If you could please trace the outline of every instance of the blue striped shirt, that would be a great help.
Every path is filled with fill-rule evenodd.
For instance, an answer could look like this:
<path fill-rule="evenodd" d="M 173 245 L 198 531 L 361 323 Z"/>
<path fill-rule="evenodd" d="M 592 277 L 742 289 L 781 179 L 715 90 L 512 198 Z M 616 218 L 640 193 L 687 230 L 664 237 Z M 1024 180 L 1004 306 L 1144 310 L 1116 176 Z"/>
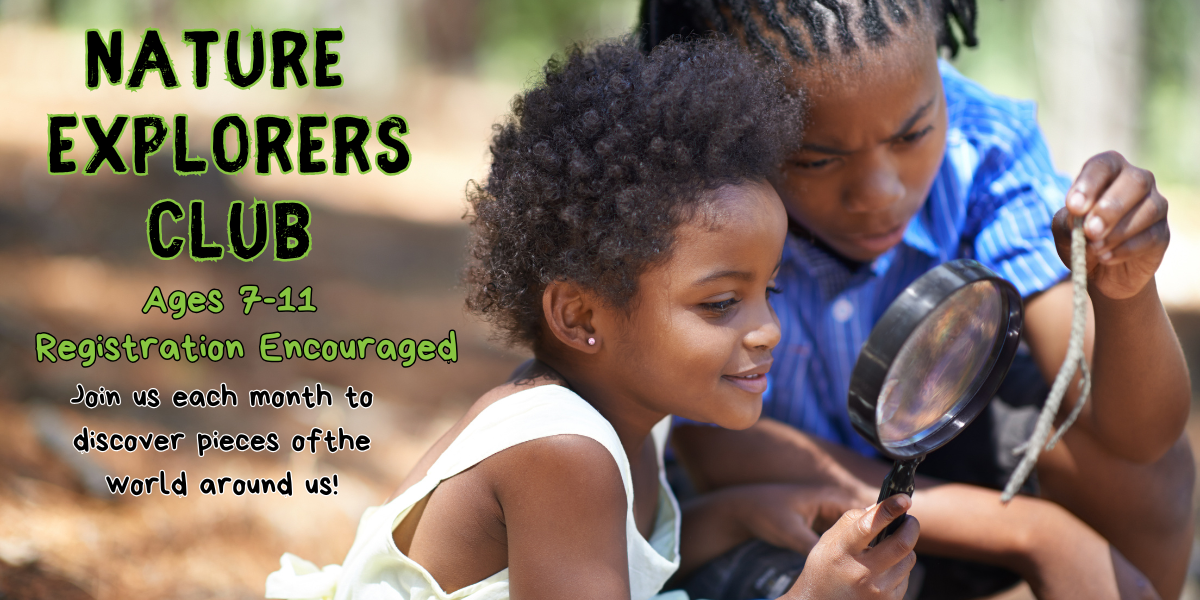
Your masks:
<path fill-rule="evenodd" d="M 810 434 L 848 446 L 868 456 L 877 455 L 873 448 L 851 428 L 846 403 L 850 375 L 858 354 L 872 328 L 895 297 L 917 277 L 941 263 L 958 258 L 975 258 L 1013 283 L 1024 298 L 1058 283 L 1069 273 L 1056 251 L 1050 225 L 1054 213 L 1062 206 L 1070 181 L 1055 172 L 1036 119 L 1034 104 L 995 96 L 942 61 L 940 67 L 947 102 L 948 122 L 946 154 L 926 202 L 910 222 L 901 243 L 865 267 L 852 271 L 827 251 L 793 235 L 788 236 L 776 284 L 782 291 L 771 299 L 783 329 L 764 397 L 763 415 L 790 424 Z"/>

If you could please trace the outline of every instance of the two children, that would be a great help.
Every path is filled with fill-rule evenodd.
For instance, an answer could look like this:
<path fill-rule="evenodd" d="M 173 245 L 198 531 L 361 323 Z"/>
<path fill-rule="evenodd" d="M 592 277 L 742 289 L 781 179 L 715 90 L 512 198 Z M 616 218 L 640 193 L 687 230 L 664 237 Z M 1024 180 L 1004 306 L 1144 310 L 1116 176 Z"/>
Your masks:
<path fill-rule="evenodd" d="M 720 31 L 789 71 L 789 87 L 806 91 L 810 104 L 803 144 L 771 178 L 788 211 L 790 229 L 773 301 L 783 331 L 760 424 L 739 433 L 694 426 L 677 427 L 674 438 L 681 458 L 702 490 L 761 483 L 820 483 L 844 491 L 851 506 L 869 501 L 884 471 L 850 425 L 845 407 L 848 381 L 858 350 L 884 309 L 909 282 L 942 261 L 973 257 L 1014 282 L 1026 300 L 1025 340 L 1030 352 L 1018 362 L 990 410 L 953 444 L 929 457 L 920 472 L 967 485 L 919 483 L 913 511 L 921 520 L 926 597 L 953 598 L 990 594 L 1014 582 L 1016 576 L 937 559 L 937 555 L 967 558 L 1011 569 L 1030 582 L 1039 597 L 1109 597 L 1146 592 L 1177 598 L 1183 583 L 1192 535 L 1191 494 L 1194 469 L 1183 430 L 1190 401 L 1188 374 L 1178 343 L 1155 291 L 1154 274 L 1167 246 L 1166 202 L 1155 188 L 1152 175 L 1111 152 L 1089 160 L 1073 184 L 1054 172 L 1031 105 L 993 96 L 938 59 L 938 48 L 959 49 L 952 23 L 974 45 L 974 0 L 644 0 L 642 14 L 646 48 L 669 36 Z M 1088 240 L 1089 293 L 1095 321 L 1086 345 L 1093 372 L 1092 399 L 1058 448 L 1042 455 L 1037 471 L 1041 499 L 1021 496 L 1005 509 L 989 489 L 1002 487 L 1016 462 L 1012 447 L 1028 438 L 1047 386 L 1065 357 L 1072 292 L 1065 282 L 1069 223 L 1082 218 Z M 768 511 L 787 530 L 789 509 L 782 503 Z M 807 539 L 779 543 L 803 551 Z M 1061 419 L 1076 398 L 1068 397 Z"/>
<path fill-rule="evenodd" d="M 468 306 L 492 322 L 508 341 L 531 347 L 536 359 L 522 374 L 485 394 L 424 456 L 390 502 L 366 512 L 344 564 L 321 570 L 289 554 L 267 581 L 268 598 L 581 598 L 646 600 L 678 570 L 686 571 L 749 539 L 764 495 L 737 490 L 706 496 L 681 511 L 663 475 L 662 454 L 671 414 L 739 430 L 757 421 L 780 328 L 768 301 L 784 246 L 788 218 L 778 195 L 767 181 L 801 133 L 799 96 L 786 93 L 777 76 L 728 42 L 666 43 L 647 55 L 630 43 L 608 43 L 549 64 L 544 81 L 515 100 L 513 117 L 495 132 L 488 183 L 471 193 L 473 242 L 468 277 Z M 905 594 L 918 528 L 915 520 L 901 516 L 911 502 L 899 495 L 872 507 L 847 512 L 820 538 L 787 598 L 892 598 Z M 897 516 L 908 519 L 895 535 L 870 548 L 871 539 Z M 837 518 L 817 501 L 811 514 Z"/>

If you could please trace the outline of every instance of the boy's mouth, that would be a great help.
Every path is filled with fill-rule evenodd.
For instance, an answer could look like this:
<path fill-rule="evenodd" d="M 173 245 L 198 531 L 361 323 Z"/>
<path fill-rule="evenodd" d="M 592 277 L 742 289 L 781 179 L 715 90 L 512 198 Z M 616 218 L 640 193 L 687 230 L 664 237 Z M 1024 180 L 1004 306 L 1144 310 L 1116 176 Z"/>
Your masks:
<path fill-rule="evenodd" d="M 854 235 L 849 238 L 853 243 L 863 249 L 876 254 L 882 254 L 896 245 L 902 240 L 907 229 L 906 224 L 901 224 L 891 229 L 878 233 Z"/>

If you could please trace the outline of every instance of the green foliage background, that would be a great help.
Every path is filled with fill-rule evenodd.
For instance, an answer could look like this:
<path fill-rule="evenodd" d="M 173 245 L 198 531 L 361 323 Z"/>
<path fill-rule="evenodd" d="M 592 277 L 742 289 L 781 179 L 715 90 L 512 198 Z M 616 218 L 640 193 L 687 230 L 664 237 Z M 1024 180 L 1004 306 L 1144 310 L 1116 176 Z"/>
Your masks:
<path fill-rule="evenodd" d="M 1200 35 L 1200 0 L 1142 0 L 1143 29 L 1140 33 L 1144 48 L 1140 162 L 1155 172 L 1163 182 L 1200 187 Z M 572 43 L 627 33 L 635 22 L 638 0 L 470 0 L 455 4 L 474 13 L 452 16 L 479 29 L 472 70 L 479 77 L 519 84 L 536 74 L 547 58 Z M 140 27 L 145 25 L 231 28 L 319 25 L 345 10 L 370 10 L 384 0 L 0 0 L 0 20 L 35 20 L 69 28 Z M 1038 0 L 979 0 L 979 48 L 963 50 L 956 62 L 959 69 L 997 93 L 1042 101 L 1036 61 L 1054 59 L 1037 55 L 1032 32 Z M 402 21 L 394 24 L 396 35 L 406 37 L 406 61 L 422 62 L 420 9 L 438 9 L 437 0 L 412 0 L 402 3 Z"/>

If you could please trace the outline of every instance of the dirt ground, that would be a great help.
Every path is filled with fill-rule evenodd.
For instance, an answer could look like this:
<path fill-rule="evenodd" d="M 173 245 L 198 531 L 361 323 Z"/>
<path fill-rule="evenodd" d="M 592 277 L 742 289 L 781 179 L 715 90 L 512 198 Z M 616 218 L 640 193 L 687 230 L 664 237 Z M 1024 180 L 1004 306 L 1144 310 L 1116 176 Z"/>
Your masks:
<path fill-rule="evenodd" d="M 41 157 L 0 148 L 0 558 L 0 598 L 260 598 L 265 575 L 278 567 L 279 554 L 289 550 L 320 565 L 341 562 L 362 509 L 386 498 L 426 447 L 451 424 L 477 395 L 503 378 L 523 357 L 488 342 L 486 328 L 463 313 L 457 280 L 467 235 L 462 224 L 435 225 L 327 208 L 328 202 L 313 202 L 313 252 L 296 262 L 155 260 L 146 249 L 145 209 L 158 198 L 205 199 L 209 222 L 221 223 L 231 200 L 251 197 L 235 179 L 213 173 L 186 179 L 173 175 L 168 164 L 152 162 L 149 176 L 48 177 Z M 154 358 L 138 363 L 98 361 L 95 365 L 36 363 L 32 349 L 36 332 L 50 332 L 61 339 L 121 335 L 181 338 L 186 333 L 244 340 L 251 354 L 259 332 L 280 331 L 290 338 L 344 339 L 364 336 L 442 340 L 451 328 L 457 332 L 459 362 L 430 361 L 407 368 L 385 361 L 290 361 L 269 365 L 255 358 L 221 362 L 175 363 Z M 333 408 L 141 408 L 131 405 L 127 391 L 156 387 L 162 391 L 208 389 L 223 382 L 236 391 L 321 384 L 340 393 L 347 385 L 376 394 L 372 408 L 351 410 L 340 399 Z M 212 452 L 199 459 L 194 450 L 194 432 L 278 433 L 285 444 L 292 434 L 340 427 L 373 440 L 366 453 Z M 85 426 L 94 431 L 133 433 L 186 431 L 181 451 L 75 453 L 70 440 Z M 189 314 L 181 319 L 139 309 L 155 284 L 165 292 L 223 290 L 227 308 L 220 314 Z M 248 317 L 241 313 L 236 289 L 251 282 L 265 291 L 312 286 L 317 313 L 279 313 L 260 304 Z M 170 480 L 186 470 L 190 491 L 186 498 L 165 495 L 113 496 L 103 488 L 104 474 L 155 476 L 161 469 Z M 197 488 L 202 477 L 279 478 L 291 471 L 296 495 L 201 495 Z M 120 390 L 125 399 L 120 407 L 88 409 L 70 407 L 76 384 Z M 1200 366 L 1200 312 L 1175 311 L 1172 316 L 1194 367 Z M 303 480 L 335 473 L 340 477 L 336 496 L 304 493 Z M 1029 596 L 1019 589 L 1004 597 L 1013 600 Z M 1200 441 L 1200 426 L 1192 425 L 1193 441 Z M 279 200 L 258 190 L 259 200 Z M 183 235 L 182 224 L 167 233 Z"/>

